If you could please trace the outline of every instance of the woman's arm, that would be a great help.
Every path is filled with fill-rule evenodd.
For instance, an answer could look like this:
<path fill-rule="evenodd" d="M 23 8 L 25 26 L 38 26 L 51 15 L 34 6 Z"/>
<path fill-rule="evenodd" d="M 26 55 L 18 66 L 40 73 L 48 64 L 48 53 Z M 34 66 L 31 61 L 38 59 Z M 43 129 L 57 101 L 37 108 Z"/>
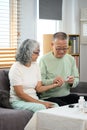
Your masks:
<path fill-rule="evenodd" d="M 36 91 L 40 93 L 41 92 L 47 91 L 48 90 L 59 86 L 59 84 L 57 83 L 49 85 L 47 85 L 43 86 L 41 81 L 39 81 L 35 89 L 36 89 Z"/>
<path fill-rule="evenodd" d="M 45 102 L 40 100 L 35 99 L 30 96 L 23 91 L 23 87 L 19 85 L 18 86 L 14 86 L 14 90 L 19 98 L 21 98 L 21 99 L 26 101 L 29 102 L 39 103 L 45 105 L 46 108 L 51 108 L 53 104 L 54 103 L 49 102 Z"/>
<path fill-rule="evenodd" d="M 28 102 L 38 102 L 39 104 L 39 101 L 33 98 L 27 94 L 23 91 L 23 87 L 20 85 L 16 86 L 14 86 L 14 91 L 15 91 L 17 96 L 23 100 L 27 101 Z"/>

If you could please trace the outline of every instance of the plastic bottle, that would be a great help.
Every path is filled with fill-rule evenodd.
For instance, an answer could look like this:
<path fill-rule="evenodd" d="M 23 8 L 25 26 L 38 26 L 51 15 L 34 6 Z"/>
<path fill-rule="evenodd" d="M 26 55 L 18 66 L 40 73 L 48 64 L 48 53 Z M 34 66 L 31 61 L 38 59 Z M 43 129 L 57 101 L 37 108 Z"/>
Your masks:
<path fill-rule="evenodd" d="M 79 101 L 78 99 L 79 110 L 83 112 L 84 112 L 85 101 L 84 96 L 80 96 Z"/>

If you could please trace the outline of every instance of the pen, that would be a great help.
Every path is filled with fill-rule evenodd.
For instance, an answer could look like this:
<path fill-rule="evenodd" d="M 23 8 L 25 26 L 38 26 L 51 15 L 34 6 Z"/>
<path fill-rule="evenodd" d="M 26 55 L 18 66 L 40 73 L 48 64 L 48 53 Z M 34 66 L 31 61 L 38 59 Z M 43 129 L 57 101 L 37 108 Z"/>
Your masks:
<path fill-rule="evenodd" d="M 68 75 L 65 81 L 65 82 L 69 80 L 69 76 Z M 79 78 L 79 76 L 74 76 L 74 78 Z"/>

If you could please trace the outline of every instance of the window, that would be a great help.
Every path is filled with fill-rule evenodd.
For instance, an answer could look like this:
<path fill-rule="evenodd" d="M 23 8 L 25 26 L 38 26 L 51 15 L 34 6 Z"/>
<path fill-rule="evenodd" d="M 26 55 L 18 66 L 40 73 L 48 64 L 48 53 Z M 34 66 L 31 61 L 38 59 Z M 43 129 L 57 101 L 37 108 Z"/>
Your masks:
<path fill-rule="evenodd" d="M 9 34 L 10 32 L 9 27 L 10 29 L 9 24 L 9 0 L 5 1 L 7 0 L 0 0 L 0 47 L 9 47 L 9 43 L 8 45 L 9 41 Z"/>
<path fill-rule="evenodd" d="M 2 68 L 6 66 L 6 67 L 10 67 L 15 60 L 15 55 L 12 56 L 10 55 L 16 52 L 17 45 L 20 43 L 20 21 L 21 17 L 20 13 L 21 5 L 21 0 L 0 0 L 0 68 Z M 10 58 L 12 57 L 13 59 Z"/>

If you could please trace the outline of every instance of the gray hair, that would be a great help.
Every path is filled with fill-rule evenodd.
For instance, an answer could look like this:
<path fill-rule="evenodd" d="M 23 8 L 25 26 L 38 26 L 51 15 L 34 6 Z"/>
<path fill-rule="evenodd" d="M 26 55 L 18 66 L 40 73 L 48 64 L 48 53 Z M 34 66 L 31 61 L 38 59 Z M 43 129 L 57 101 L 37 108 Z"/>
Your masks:
<path fill-rule="evenodd" d="M 54 34 L 53 37 L 53 42 L 55 39 L 66 40 L 67 38 L 67 34 L 63 32 L 58 32 Z"/>
<path fill-rule="evenodd" d="M 17 51 L 16 57 L 16 61 L 19 61 L 20 63 L 26 65 L 24 64 L 31 63 L 33 51 L 39 46 L 39 43 L 37 41 L 30 39 L 26 39 L 25 41 L 21 43 Z"/>

